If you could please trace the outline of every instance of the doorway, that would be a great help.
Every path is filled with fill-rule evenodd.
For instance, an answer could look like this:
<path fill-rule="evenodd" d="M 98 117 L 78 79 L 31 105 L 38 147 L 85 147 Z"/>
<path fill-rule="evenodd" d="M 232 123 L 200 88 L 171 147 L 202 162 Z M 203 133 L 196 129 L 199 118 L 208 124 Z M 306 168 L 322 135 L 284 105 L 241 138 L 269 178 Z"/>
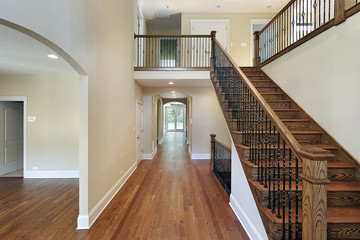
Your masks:
<path fill-rule="evenodd" d="M 182 103 L 169 103 L 164 105 L 165 111 L 165 128 L 167 132 L 176 131 L 181 131 L 181 132 L 185 131 L 186 127 L 186 105 Z"/>
<path fill-rule="evenodd" d="M 255 56 L 254 51 L 255 51 L 254 46 L 254 32 L 259 31 L 260 31 L 269 23 L 271 19 L 251 19 L 250 22 L 250 66 L 253 66 L 254 56 Z"/>
<path fill-rule="evenodd" d="M 0 177 L 24 177 L 24 171 L 26 168 L 26 119 L 26 115 L 27 97 L 0 97 Z"/>
<path fill-rule="evenodd" d="M 136 157 L 138 165 L 142 160 L 143 158 L 143 103 L 139 101 L 136 101 Z"/>

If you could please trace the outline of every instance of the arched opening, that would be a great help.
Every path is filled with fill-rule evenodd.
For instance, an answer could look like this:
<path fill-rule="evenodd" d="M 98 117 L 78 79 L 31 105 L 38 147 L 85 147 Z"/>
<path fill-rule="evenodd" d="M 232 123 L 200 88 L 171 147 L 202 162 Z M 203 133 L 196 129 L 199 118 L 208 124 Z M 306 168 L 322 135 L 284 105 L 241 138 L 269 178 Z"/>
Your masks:
<path fill-rule="evenodd" d="M 23 154 L 19 154 L 16 150 L 11 156 L 23 155 L 23 178 L 79 178 L 79 215 L 88 215 L 88 168 L 88 78 L 86 73 L 80 65 L 69 55 L 57 45 L 40 35 L 19 25 L 0 19 L 0 31 L 1 37 L 0 51 L 5 53 L 0 55 L 0 100 L 16 102 L 22 102 L 24 111 L 23 120 Z M 55 55 L 55 59 L 49 59 L 50 55 Z"/>

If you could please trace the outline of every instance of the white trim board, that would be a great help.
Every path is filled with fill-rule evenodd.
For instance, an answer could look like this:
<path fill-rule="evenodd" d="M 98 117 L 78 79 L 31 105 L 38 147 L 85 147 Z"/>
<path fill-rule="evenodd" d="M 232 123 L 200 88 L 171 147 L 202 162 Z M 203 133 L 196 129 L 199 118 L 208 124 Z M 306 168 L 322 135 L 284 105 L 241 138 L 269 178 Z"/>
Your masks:
<path fill-rule="evenodd" d="M 152 160 L 156 154 L 158 149 L 157 148 L 156 146 L 155 148 L 151 154 L 143 154 L 143 160 Z"/>
<path fill-rule="evenodd" d="M 265 240 L 259 232 L 254 224 L 252 223 L 250 219 L 237 201 L 233 195 L 230 195 L 230 201 L 229 205 L 230 205 L 233 211 L 239 220 L 241 224 L 245 230 L 247 234 L 250 238 L 251 239 Z"/>
<path fill-rule="evenodd" d="M 79 215 L 78 218 L 78 224 L 77 229 L 89 229 L 96 220 L 111 201 L 115 196 L 128 179 L 133 173 L 136 170 L 137 166 L 137 162 L 135 162 L 126 172 L 115 184 L 104 196 L 95 206 L 90 212 L 89 215 Z"/>
<path fill-rule="evenodd" d="M 211 155 L 209 154 L 191 154 L 191 158 L 192 160 L 205 159 L 210 159 L 211 157 Z"/>
<path fill-rule="evenodd" d="M 28 178 L 26 170 L 27 168 L 27 123 L 27 119 L 28 117 L 27 112 L 28 105 L 27 100 L 28 102 L 28 97 L 26 96 L 0 96 L 0 101 L 19 101 L 23 102 L 23 172 L 24 170 L 23 175 L 24 178 Z"/>
<path fill-rule="evenodd" d="M 26 178 L 79 178 L 79 171 L 77 170 L 73 171 L 24 171 L 24 173 L 26 176 Z"/>

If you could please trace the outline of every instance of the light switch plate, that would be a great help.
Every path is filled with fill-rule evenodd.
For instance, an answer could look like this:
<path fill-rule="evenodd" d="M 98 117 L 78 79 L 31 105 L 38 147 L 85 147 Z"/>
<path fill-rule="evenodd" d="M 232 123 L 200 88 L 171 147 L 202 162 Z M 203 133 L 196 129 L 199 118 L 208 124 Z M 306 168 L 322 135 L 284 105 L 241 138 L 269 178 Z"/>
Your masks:
<path fill-rule="evenodd" d="M 28 116 L 28 122 L 36 122 L 37 119 L 36 116 Z"/>

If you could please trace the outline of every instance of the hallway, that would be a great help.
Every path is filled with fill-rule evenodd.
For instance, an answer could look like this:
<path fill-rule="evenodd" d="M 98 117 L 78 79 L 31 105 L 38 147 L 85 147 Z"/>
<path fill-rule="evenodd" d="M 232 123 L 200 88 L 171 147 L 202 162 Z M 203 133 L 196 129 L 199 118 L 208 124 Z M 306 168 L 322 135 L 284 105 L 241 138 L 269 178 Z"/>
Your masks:
<path fill-rule="evenodd" d="M 190 160 L 186 145 L 184 132 L 168 132 L 154 159 L 150 161 L 143 160 L 135 171 L 99 217 L 90 230 L 76 230 L 76 219 L 78 212 L 78 179 L 38 179 L 4 178 L 0 179 L 0 239 L 8 240 L 19 239 L 37 240 L 62 239 L 82 239 L 105 240 L 116 239 L 120 240 L 135 239 L 174 240 L 178 239 L 193 240 L 224 239 L 228 240 L 249 239 L 244 230 L 229 206 L 229 198 L 220 184 L 209 169 L 209 160 Z"/>
<path fill-rule="evenodd" d="M 142 161 L 137 169 L 90 230 L 90 236 L 106 228 L 106 239 L 202 239 L 248 239 L 247 235 L 228 204 L 229 200 L 227 195 L 209 168 L 209 160 L 199 160 L 191 161 L 187 149 L 184 132 L 169 132 L 165 134 L 164 144 L 159 145 L 158 153 L 152 161 Z M 109 226 L 109 221 L 116 224 Z"/>

